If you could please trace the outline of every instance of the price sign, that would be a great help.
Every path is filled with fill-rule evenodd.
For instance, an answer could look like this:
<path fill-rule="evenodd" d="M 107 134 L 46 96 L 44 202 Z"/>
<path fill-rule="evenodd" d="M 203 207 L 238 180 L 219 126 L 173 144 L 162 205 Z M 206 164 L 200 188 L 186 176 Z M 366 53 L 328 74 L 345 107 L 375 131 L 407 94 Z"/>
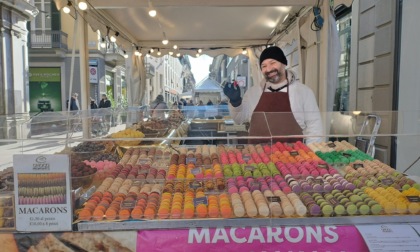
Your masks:
<path fill-rule="evenodd" d="M 200 204 L 208 205 L 208 200 L 206 196 L 204 197 L 195 198 L 193 201 L 194 202 L 194 206 L 196 206 Z"/>
<path fill-rule="evenodd" d="M 266 198 L 268 202 L 281 202 L 281 201 L 280 197 L 276 196 L 267 196 Z"/>

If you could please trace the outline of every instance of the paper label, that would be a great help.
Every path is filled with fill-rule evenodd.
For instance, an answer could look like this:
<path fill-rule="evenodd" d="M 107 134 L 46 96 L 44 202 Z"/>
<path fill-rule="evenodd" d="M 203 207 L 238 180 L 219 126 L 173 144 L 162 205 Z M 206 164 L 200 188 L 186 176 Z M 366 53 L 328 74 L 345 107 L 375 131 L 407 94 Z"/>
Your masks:
<path fill-rule="evenodd" d="M 133 209 L 136 205 L 136 201 L 134 200 L 132 201 L 123 201 L 121 204 L 121 208 L 124 209 Z"/>
<path fill-rule="evenodd" d="M 208 201 L 207 197 L 201 197 L 197 198 L 194 198 L 193 203 L 194 201 L 194 206 L 196 206 L 200 204 L 208 205 Z"/>
<path fill-rule="evenodd" d="M 420 240 L 418 235 L 414 229 L 410 225 L 404 224 L 383 224 L 375 225 L 355 225 L 364 239 L 369 249 L 368 251 L 420 251 Z"/>
<path fill-rule="evenodd" d="M 16 230 L 25 232 L 30 231 L 68 231 L 72 230 L 71 186 L 70 177 L 70 163 L 68 155 L 58 154 L 53 155 L 47 154 L 43 155 L 27 154 L 13 155 L 15 201 Z"/>
<path fill-rule="evenodd" d="M 268 202 L 281 202 L 281 201 L 280 197 L 276 196 L 267 196 L 266 198 Z"/>
<path fill-rule="evenodd" d="M 393 184 L 394 182 L 392 178 L 385 178 L 387 179 L 382 179 L 381 182 L 383 185 L 388 185 L 388 186 Z"/>
<path fill-rule="evenodd" d="M 189 183 L 189 187 L 192 189 L 196 189 L 204 186 L 203 185 L 201 182 L 197 181 L 191 181 L 193 182 Z"/>
<path fill-rule="evenodd" d="M 290 154 L 292 156 L 297 156 L 300 154 L 296 151 L 291 151 Z"/>
<path fill-rule="evenodd" d="M 317 167 L 323 169 L 327 169 L 328 168 L 327 164 L 318 164 Z"/>
<path fill-rule="evenodd" d="M 201 172 L 201 168 L 193 168 L 195 169 L 191 169 L 191 173 L 194 175 L 200 174 Z"/>
<path fill-rule="evenodd" d="M 360 168 L 364 168 L 364 165 L 360 163 L 356 163 L 358 164 L 353 164 L 353 168 L 355 169 Z"/>
<path fill-rule="evenodd" d="M 410 202 L 416 203 L 420 202 L 420 197 L 418 196 L 406 196 L 407 200 Z"/>
<path fill-rule="evenodd" d="M 194 163 L 195 165 L 196 161 L 196 158 L 186 158 L 186 163 Z"/>
<path fill-rule="evenodd" d="M 327 146 L 331 148 L 333 148 L 337 146 L 333 143 L 328 143 Z"/>

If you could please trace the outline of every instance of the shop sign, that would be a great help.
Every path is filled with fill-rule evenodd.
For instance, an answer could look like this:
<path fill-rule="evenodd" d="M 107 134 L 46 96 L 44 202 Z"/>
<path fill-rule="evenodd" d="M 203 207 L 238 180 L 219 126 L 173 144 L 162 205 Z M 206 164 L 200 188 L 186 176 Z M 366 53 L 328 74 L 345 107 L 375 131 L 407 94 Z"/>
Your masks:
<path fill-rule="evenodd" d="M 40 67 L 30 67 L 29 70 L 29 100 L 30 112 L 43 112 L 60 111 L 62 110 L 61 87 L 61 67 L 52 67 L 48 68 Z"/>
<path fill-rule="evenodd" d="M 21 154 L 13 156 L 15 203 L 16 229 L 23 232 L 46 231 L 67 231 L 72 230 L 71 186 L 70 181 L 70 164 L 68 155 L 56 154 L 36 155 L 38 154 Z"/>
<path fill-rule="evenodd" d="M 210 228 L 202 228 L 158 230 L 142 230 L 138 232 L 137 247 L 137 252 L 156 251 L 165 251 L 168 247 L 173 251 L 283 251 L 286 247 L 285 251 L 308 251 L 308 247 L 312 251 L 367 251 L 367 247 L 362 237 L 355 226 L 281 226 L 279 227 L 232 227 Z"/>

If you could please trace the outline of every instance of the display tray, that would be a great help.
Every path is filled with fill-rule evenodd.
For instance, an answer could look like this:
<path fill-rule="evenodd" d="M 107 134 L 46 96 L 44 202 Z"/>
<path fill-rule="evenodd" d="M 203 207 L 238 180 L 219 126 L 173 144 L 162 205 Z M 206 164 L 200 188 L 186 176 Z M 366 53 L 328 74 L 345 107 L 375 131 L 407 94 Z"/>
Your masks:
<path fill-rule="evenodd" d="M 78 231 L 97 231 L 120 230 L 134 230 L 157 229 L 180 228 L 211 227 L 239 227 L 278 226 L 294 226 L 325 225 L 345 225 L 368 224 L 372 224 L 411 223 L 409 224 L 420 223 L 420 215 L 388 215 L 384 216 L 364 216 L 342 217 L 327 217 L 295 218 L 245 218 L 223 219 L 187 219 L 165 220 L 158 219 L 156 220 L 144 220 L 112 222 L 82 222 L 75 224 L 75 229 Z"/>

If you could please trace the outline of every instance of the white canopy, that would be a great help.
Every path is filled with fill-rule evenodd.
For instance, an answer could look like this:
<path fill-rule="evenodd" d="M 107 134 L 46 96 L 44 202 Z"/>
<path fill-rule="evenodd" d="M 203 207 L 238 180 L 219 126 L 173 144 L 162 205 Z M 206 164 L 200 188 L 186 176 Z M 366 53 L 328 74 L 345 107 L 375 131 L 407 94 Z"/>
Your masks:
<path fill-rule="evenodd" d="M 203 92 L 207 92 L 211 93 L 212 92 L 221 93 L 222 91 L 221 85 L 215 80 L 209 77 L 206 77 L 196 85 L 196 87 L 194 90 L 195 93 Z"/>
<path fill-rule="evenodd" d="M 328 111 L 332 110 L 331 102 L 334 97 L 333 92 L 335 91 L 339 51 L 336 46 L 338 41 L 334 20 L 331 18 L 329 0 L 176 0 L 144 0 L 140 1 L 128 0 L 87 0 L 88 8 L 85 12 L 84 18 L 89 23 L 93 30 L 99 30 L 103 35 L 114 36 L 118 33 L 117 44 L 121 46 L 128 52 L 132 52 L 138 48 L 144 54 L 154 48 L 153 56 L 157 57 L 157 50 L 161 51 L 162 55 L 171 52 L 187 55 L 196 56 L 198 49 L 203 49 L 202 53 L 212 56 L 223 54 L 232 57 L 242 52 L 244 48 L 248 49 L 254 81 L 256 84 L 261 76 L 259 72 L 258 58 L 261 51 L 261 46 L 274 43 L 282 47 L 296 40 L 298 46 L 292 50 L 296 50 L 297 65 L 288 66 L 298 71 L 300 80 L 311 86 L 318 100 L 321 111 Z M 132 83 L 127 84 L 132 87 L 131 93 L 133 97 L 128 99 L 133 104 L 141 103 L 142 91 L 134 87 L 145 87 L 145 75 L 136 57 L 132 57 L 128 67 L 133 66 L 131 74 Z M 311 30 L 314 14 L 308 11 L 312 6 L 321 6 L 324 23 L 324 28 L 319 31 Z M 55 0 L 59 10 L 67 4 L 68 0 Z M 148 15 L 148 11 L 153 8 L 157 11 L 157 16 L 153 18 Z M 349 4 L 352 0 L 336 0 L 333 4 L 338 5 L 342 3 Z M 166 46 L 161 43 L 164 37 L 170 41 Z M 289 24 L 295 24 L 290 30 L 286 30 Z M 174 45 L 178 45 L 178 49 L 173 49 Z M 76 9 L 71 9 L 73 16 Z M 302 12 L 308 15 L 302 16 Z M 288 57 L 292 57 L 292 51 Z"/>
<path fill-rule="evenodd" d="M 319 0 L 211 0 L 150 0 L 146 1 L 122 0 L 89 0 L 85 18 L 94 30 L 100 30 L 102 34 L 111 36 L 118 32 L 117 43 L 121 45 L 128 51 L 138 46 L 144 53 L 151 49 L 159 49 L 163 54 L 172 51 L 195 56 L 198 49 L 202 49 L 203 53 L 213 56 L 224 54 L 231 56 L 241 53 L 243 48 L 267 44 L 279 29 L 286 18 L 297 14 L 304 6 L 315 6 Z M 59 10 L 67 4 L 68 0 L 55 0 Z M 157 16 L 153 18 L 147 15 L 152 6 L 157 12 Z M 170 41 L 166 46 L 161 43 L 165 36 Z M 172 49 L 174 45 L 179 46 L 177 50 Z"/>

